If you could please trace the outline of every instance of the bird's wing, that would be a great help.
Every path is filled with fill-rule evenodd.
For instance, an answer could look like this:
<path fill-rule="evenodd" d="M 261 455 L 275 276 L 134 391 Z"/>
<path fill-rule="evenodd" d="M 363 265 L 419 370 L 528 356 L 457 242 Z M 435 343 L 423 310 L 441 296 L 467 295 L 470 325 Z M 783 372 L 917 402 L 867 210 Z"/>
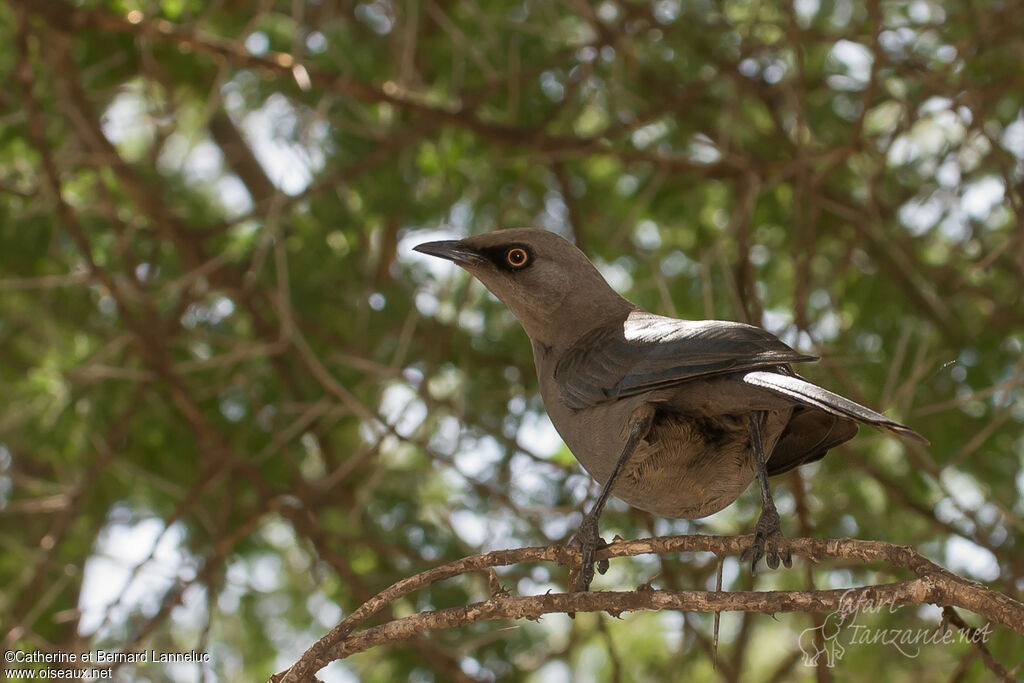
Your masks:
<path fill-rule="evenodd" d="M 634 310 L 623 323 L 599 327 L 587 333 L 562 356 L 555 369 L 555 378 L 567 406 L 577 410 L 626 397 L 677 384 L 702 376 L 811 361 L 817 358 L 797 352 L 769 332 L 754 326 L 729 321 L 686 321 Z"/>

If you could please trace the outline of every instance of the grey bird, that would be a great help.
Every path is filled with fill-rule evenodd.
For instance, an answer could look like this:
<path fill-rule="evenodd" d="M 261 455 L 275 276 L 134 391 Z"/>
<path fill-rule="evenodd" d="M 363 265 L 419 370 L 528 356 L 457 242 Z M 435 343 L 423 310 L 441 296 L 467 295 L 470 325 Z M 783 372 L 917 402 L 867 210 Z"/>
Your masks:
<path fill-rule="evenodd" d="M 775 547 L 782 529 L 767 478 L 820 459 L 831 449 L 853 438 L 860 422 L 888 430 L 900 436 L 927 443 L 917 432 L 876 412 L 803 379 L 790 366 L 817 358 L 794 350 L 766 330 L 743 323 L 714 320 L 679 320 L 646 312 L 614 291 L 582 251 L 560 236 L 542 229 L 518 228 L 491 232 L 455 241 L 428 242 L 414 250 L 455 262 L 483 283 L 518 319 L 531 341 L 541 394 L 551 421 L 576 458 L 603 489 L 572 541 L 581 551 L 581 566 L 573 580 L 573 590 L 587 590 L 592 580 L 594 551 L 602 545 L 597 522 L 610 493 L 635 507 L 664 517 L 696 519 L 715 513 L 735 501 L 756 476 L 760 485 L 762 509 L 748 556 L 753 571 L 763 555 L 769 567 L 791 566 L 790 554 Z"/>

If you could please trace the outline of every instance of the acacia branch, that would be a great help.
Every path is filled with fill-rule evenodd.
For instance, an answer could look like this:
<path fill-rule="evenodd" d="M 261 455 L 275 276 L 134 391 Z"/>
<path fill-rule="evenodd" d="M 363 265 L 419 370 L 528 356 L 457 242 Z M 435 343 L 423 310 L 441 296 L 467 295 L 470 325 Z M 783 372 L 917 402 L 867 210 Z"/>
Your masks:
<path fill-rule="evenodd" d="M 761 613 L 838 611 L 855 604 L 916 605 L 928 603 L 965 608 L 1024 635 L 1024 604 L 943 568 L 919 554 L 913 548 L 883 542 L 852 539 L 779 539 L 779 547 L 816 562 L 823 558 L 839 558 L 867 563 L 883 563 L 912 572 L 916 578 L 900 582 L 847 589 L 800 591 L 747 591 L 727 592 L 639 590 L 626 592 L 587 592 L 515 597 L 499 592 L 486 601 L 462 607 L 425 612 L 353 633 L 355 628 L 377 614 L 388 604 L 420 588 L 463 574 L 524 562 L 553 562 L 566 565 L 578 562 L 578 554 L 562 545 L 505 550 L 467 557 L 401 580 L 364 603 L 318 642 L 311 646 L 292 667 L 271 677 L 272 683 L 295 683 L 312 680 L 312 675 L 332 661 L 381 644 L 405 640 L 424 631 L 505 618 L 536 618 L 548 613 L 606 611 L 615 615 L 628 611 L 667 609 L 694 612 L 744 611 Z M 686 552 L 712 552 L 719 556 L 739 554 L 752 543 L 752 536 L 687 535 L 614 542 L 597 553 L 597 559 L 640 555 Z"/>

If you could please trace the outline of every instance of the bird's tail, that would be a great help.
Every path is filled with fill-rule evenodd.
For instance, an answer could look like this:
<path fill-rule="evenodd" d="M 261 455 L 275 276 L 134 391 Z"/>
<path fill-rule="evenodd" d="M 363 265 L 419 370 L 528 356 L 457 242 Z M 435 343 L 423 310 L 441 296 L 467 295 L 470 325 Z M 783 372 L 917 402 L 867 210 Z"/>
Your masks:
<path fill-rule="evenodd" d="M 900 436 L 926 444 L 928 440 L 915 431 L 877 412 L 818 386 L 798 376 L 764 371 L 752 371 L 743 375 L 744 382 L 788 397 L 800 403 L 841 417 L 845 417 L 877 427 L 886 429 Z"/>

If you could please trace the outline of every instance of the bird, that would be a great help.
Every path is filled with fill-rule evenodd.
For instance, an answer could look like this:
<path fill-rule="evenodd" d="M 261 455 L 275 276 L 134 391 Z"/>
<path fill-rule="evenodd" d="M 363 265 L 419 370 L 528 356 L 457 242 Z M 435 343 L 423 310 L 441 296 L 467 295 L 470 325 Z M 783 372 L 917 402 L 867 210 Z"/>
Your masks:
<path fill-rule="evenodd" d="M 757 478 L 762 506 L 751 544 L 741 557 L 751 560 L 752 573 L 763 556 L 770 569 L 792 566 L 791 554 L 776 542 L 784 536 L 767 478 L 822 459 L 831 449 L 853 438 L 863 423 L 924 444 L 927 440 L 911 428 L 802 378 L 791 366 L 818 358 L 793 349 L 767 330 L 750 324 L 721 320 L 683 320 L 647 312 L 615 291 L 579 247 L 557 234 L 537 227 L 493 230 L 458 240 L 433 241 L 414 246 L 415 251 L 454 262 L 477 279 L 512 312 L 530 339 L 541 396 L 553 426 L 582 466 L 603 488 L 570 542 L 579 552 L 580 564 L 570 581 L 574 590 L 589 590 L 594 574 L 594 553 L 605 545 L 599 534 L 599 519 L 610 495 L 660 517 L 696 519 L 715 513 L 735 501 Z"/>

